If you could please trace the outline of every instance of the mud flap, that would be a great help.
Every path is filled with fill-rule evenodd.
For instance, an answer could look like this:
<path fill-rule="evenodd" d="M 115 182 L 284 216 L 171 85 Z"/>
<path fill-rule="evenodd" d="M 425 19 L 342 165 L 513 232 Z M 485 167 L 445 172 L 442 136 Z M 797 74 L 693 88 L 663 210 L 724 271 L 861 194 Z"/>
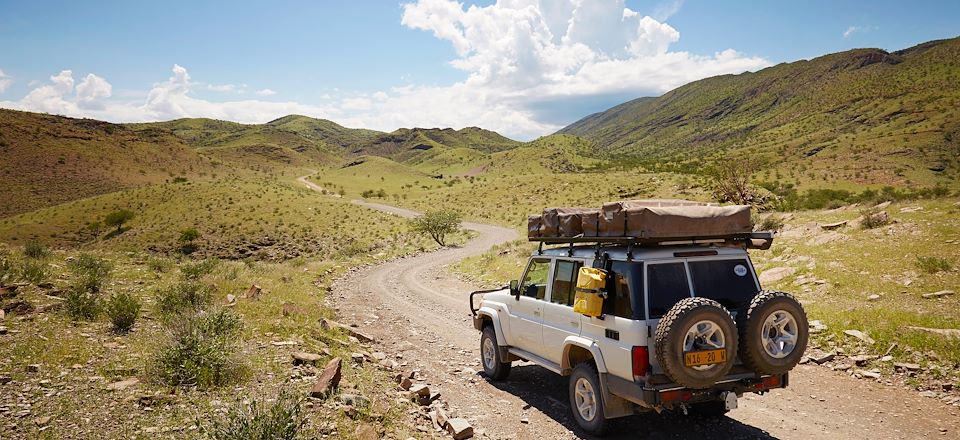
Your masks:
<path fill-rule="evenodd" d="M 738 405 L 738 397 L 736 393 L 728 391 L 722 393 L 721 396 L 723 398 L 726 410 L 730 410 L 737 409 Z"/>
<path fill-rule="evenodd" d="M 601 389 L 603 407 L 605 417 L 608 419 L 623 417 L 635 414 L 634 405 L 633 403 L 609 392 L 609 388 L 607 384 L 607 373 L 600 373 L 599 378 Z"/>

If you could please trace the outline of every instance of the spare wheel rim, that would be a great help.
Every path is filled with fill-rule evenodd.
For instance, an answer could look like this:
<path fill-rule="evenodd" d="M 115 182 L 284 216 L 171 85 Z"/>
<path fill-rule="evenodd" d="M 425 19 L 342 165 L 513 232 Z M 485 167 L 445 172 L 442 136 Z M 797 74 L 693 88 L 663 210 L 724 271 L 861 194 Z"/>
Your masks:
<path fill-rule="evenodd" d="M 723 349 L 726 347 L 725 340 L 725 335 L 720 325 L 710 320 L 701 320 L 690 327 L 685 335 L 683 349 L 684 353 L 693 351 Z M 718 364 L 707 365 L 688 367 L 698 371 L 703 371 L 711 369 L 717 366 Z"/>
<path fill-rule="evenodd" d="M 597 412 L 597 398 L 592 385 L 588 379 L 581 377 L 575 382 L 575 406 L 581 418 L 588 422 L 592 421 L 596 416 Z"/>
<path fill-rule="evenodd" d="M 761 339 L 764 350 L 771 357 L 777 359 L 781 359 L 790 355 L 796 347 L 799 331 L 798 325 L 794 316 L 790 313 L 784 310 L 776 310 L 765 319 L 762 329 Z"/>
<path fill-rule="evenodd" d="M 491 371 L 495 369 L 496 356 L 495 349 L 492 339 L 488 337 L 483 339 L 482 346 L 482 357 L 483 363 L 486 368 Z"/>

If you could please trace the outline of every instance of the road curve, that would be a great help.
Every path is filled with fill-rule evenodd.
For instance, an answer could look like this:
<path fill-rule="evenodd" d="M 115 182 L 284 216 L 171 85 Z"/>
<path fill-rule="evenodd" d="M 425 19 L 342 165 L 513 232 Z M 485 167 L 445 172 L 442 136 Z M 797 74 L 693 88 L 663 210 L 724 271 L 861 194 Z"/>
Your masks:
<path fill-rule="evenodd" d="M 378 348 L 419 370 L 432 389 L 439 390 L 455 415 L 469 419 L 481 438 L 544 439 L 585 438 L 572 420 L 567 399 L 567 380 L 533 364 L 517 363 L 507 381 L 493 384 L 475 372 L 482 369 L 479 364 L 478 333 L 472 328 L 467 303 L 468 293 L 476 288 L 456 276 L 447 266 L 467 256 L 480 254 L 494 245 L 517 238 L 515 230 L 476 223 L 465 223 L 463 227 L 477 231 L 479 235 L 462 247 L 450 248 L 355 270 L 336 282 L 328 300 L 344 320 L 377 337 Z M 815 366 L 799 365 L 791 375 L 791 387 L 760 396 L 749 394 L 740 400 L 740 408 L 717 420 L 703 420 L 676 414 L 645 414 L 614 421 L 610 438 L 695 438 L 699 439 L 758 438 L 840 438 L 851 439 L 960 438 L 960 420 L 958 409 L 918 395 L 912 391 L 863 380 Z M 406 217 L 418 215 L 414 211 L 366 201 L 353 201 L 358 205 Z"/>

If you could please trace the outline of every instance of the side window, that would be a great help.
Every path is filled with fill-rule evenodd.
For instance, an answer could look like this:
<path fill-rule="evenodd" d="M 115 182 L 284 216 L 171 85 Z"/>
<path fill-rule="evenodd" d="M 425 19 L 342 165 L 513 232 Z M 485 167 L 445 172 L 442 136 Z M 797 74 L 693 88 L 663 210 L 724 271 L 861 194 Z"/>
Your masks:
<path fill-rule="evenodd" d="M 682 299 L 691 296 L 685 268 L 682 262 L 676 263 L 650 264 L 647 271 L 648 281 L 648 294 L 650 318 L 660 318 L 675 304 Z"/>
<path fill-rule="evenodd" d="M 561 304 L 569 306 L 573 305 L 575 294 L 576 281 L 580 267 L 582 267 L 582 263 L 577 261 L 571 261 L 557 260 L 555 270 L 550 300 L 552 303 Z"/>
<path fill-rule="evenodd" d="M 604 304 L 604 313 L 630 319 L 643 319 L 642 315 L 645 308 L 643 294 L 642 263 L 618 261 L 613 261 L 610 267 L 611 271 L 607 289 L 608 297 Z M 634 310 L 640 311 L 634 315 Z"/>
<path fill-rule="evenodd" d="M 542 300 L 545 296 L 550 259 L 532 259 L 520 287 L 522 295 Z"/>

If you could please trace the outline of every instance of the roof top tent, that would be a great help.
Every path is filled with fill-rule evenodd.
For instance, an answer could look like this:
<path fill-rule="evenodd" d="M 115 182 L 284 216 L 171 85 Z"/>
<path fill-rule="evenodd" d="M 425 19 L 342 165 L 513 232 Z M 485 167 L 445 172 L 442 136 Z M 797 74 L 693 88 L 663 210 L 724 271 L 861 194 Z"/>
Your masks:
<path fill-rule="evenodd" d="M 750 216 L 750 206 L 744 205 L 719 206 L 712 204 L 679 200 L 636 200 L 607 203 L 600 209 L 580 208 L 546 208 L 542 214 L 528 217 L 528 240 L 545 244 L 562 244 L 595 243 L 599 245 L 645 246 L 666 245 L 729 245 L 757 249 L 769 249 L 773 239 L 773 232 L 753 232 Z"/>

